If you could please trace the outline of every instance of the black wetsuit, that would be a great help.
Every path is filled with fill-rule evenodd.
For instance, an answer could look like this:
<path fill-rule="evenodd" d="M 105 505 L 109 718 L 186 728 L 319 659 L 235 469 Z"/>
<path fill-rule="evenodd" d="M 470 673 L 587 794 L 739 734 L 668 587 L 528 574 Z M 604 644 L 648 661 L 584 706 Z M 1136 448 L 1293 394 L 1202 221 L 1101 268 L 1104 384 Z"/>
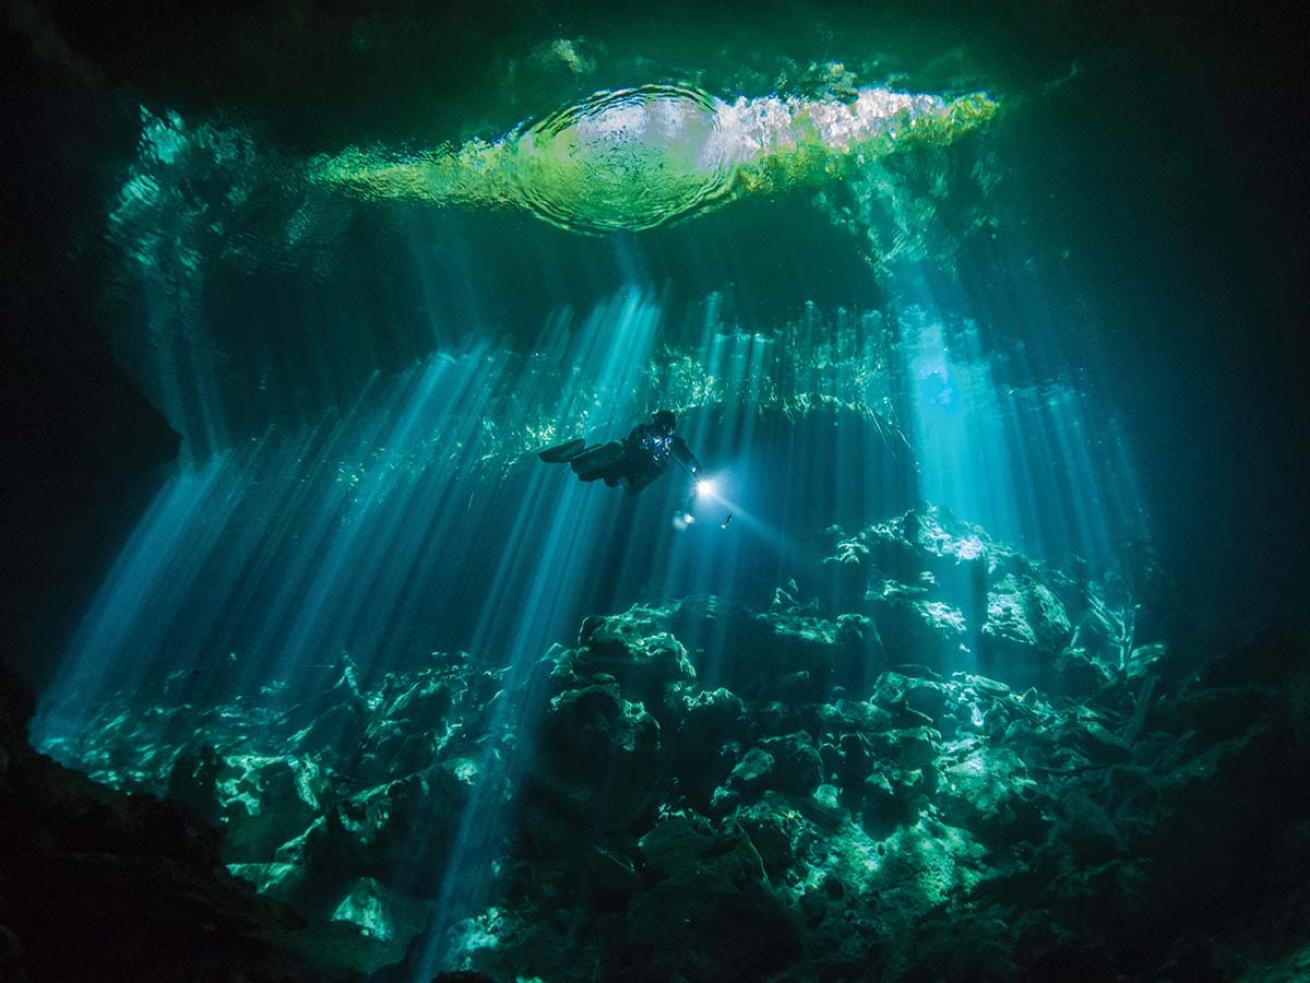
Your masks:
<path fill-rule="evenodd" d="M 664 473 L 671 461 L 677 461 L 693 475 L 699 471 L 699 463 L 682 438 L 671 433 L 667 433 L 649 424 L 642 424 L 633 428 L 623 442 L 631 469 L 623 476 L 631 493 L 639 491 Z"/>
<path fill-rule="evenodd" d="M 651 424 L 642 424 L 633 428 L 625 439 L 589 448 L 571 458 L 571 467 L 582 481 L 604 480 L 612 488 L 622 482 L 632 494 L 640 491 L 664 473 L 670 462 L 676 460 L 692 474 L 699 472 L 699 463 L 682 438 Z"/>

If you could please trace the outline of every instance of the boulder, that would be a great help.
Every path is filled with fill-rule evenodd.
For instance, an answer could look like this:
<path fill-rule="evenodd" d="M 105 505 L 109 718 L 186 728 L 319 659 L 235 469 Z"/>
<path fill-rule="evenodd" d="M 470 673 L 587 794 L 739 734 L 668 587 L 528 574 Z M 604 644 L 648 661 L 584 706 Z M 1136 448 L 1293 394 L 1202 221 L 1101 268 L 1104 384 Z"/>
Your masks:
<path fill-rule="evenodd" d="M 945 823 L 970 830 L 977 837 L 986 841 L 1009 842 L 1040 830 L 1040 817 L 1031 799 L 1036 783 L 1029 775 L 1027 768 L 1013 751 L 979 743 L 972 746 L 961 756 L 941 766 L 939 790 L 934 800 Z"/>
<path fill-rule="evenodd" d="M 1018 672 L 1024 681 L 1038 678 L 1040 670 L 1048 666 L 1069 641 L 1071 634 L 1069 619 L 1063 605 L 1053 592 L 1033 578 L 1009 573 L 992 586 L 987 597 L 986 617 L 980 632 L 982 655 L 999 663 L 1009 672 Z"/>
<path fill-rule="evenodd" d="M 964 617 L 960 610 L 942 601 L 894 597 L 889 599 L 879 599 L 874 605 L 874 619 L 888 664 L 915 663 L 938 669 L 956 666 L 963 651 L 967 628 Z"/>
<path fill-rule="evenodd" d="M 564 691 L 553 698 L 543 722 L 541 744 L 531 779 L 538 789 L 580 818 L 602 827 L 625 826 L 652 805 L 669 759 L 662 741 L 660 724 L 640 703 L 624 699 L 618 683 L 610 681 Z"/>
<path fill-rule="evenodd" d="M 871 736 L 873 751 L 878 760 L 903 770 L 921 769 L 933 763 L 938 754 L 938 746 L 941 739 L 940 733 L 927 726 L 897 729 Z"/>
<path fill-rule="evenodd" d="M 734 813 L 734 820 L 746 832 L 759 855 L 771 883 L 780 885 L 796 860 L 807 832 L 807 827 L 797 810 L 789 805 L 788 800 L 777 793 L 767 792 L 761 800 L 739 809 Z"/>
<path fill-rule="evenodd" d="M 313 940 L 316 947 L 332 946 L 336 950 L 326 962 L 330 965 L 346 966 L 366 975 L 402 962 L 412 940 L 421 932 L 429 916 L 430 906 L 392 889 L 372 878 L 360 878 L 353 883 L 332 911 L 327 924 L 328 931 Z"/>
<path fill-rule="evenodd" d="M 281 845 L 304 831 L 320 815 L 321 807 L 315 786 L 319 784 L 317 770 L 312 763 L 296 756 L 229 755 L 224 761 L 218 786 L 221 809 L 220 821 L 226 832 L 227 856 L 231 862 L 256 862 L 270 859 Z"/>
<path fill-rule="evenodd" d="M 391 701 L 385 712 L 385 719 L 405 725 L 405 730 L 436 731 L 443 729 L 454 704 L 460 685 L 450 674 L 428 671 L 421 674 L 402 692 Z"/>
<path fill-rule="evenodd" d="M 759 747 L 750 749 L 734 767 L 728 778 L 728 787 L 732 790 L 748 794 L 759 794 L 771 783 L 776 769 L 776 758 Z"/>
<path fill-rule="evenodd" d="M 607 618 L 588 618 L 580 632 L 578 649 L 564 651 L 559 657 L 553 676 L 565 686 L 605 676 L 614 679 L 626 697 L 640 702 L 658 716 L 664 716 L 664 708 L 676 706 L 670 699 L 673 691 L 695 681 L 696 674 L 683 645 L 669 632 L 652 630 L 649 609 L 638 607 L 625 614 Z"/>
<path fill-rule="evenodd" d="M 824 771 L 821 757 L 811 738 L 805 732 L 796 732 L 783 736 L 761 740 L 760 747 L 774 758 L 776 764 L 770 784 L 779 791 L 796 796 L 808 795 L 823 781 Z"/>
<path fill-rule="evenodd" d="M 713 690 L 701 691 L 686 701 L 681 724 L 674 735 L 673 768 L 682 791 L 695 804 L 706 808 L 712 791 L 724 781 L 741 756 L 742 742 L 748 739 L 751 729 L 747 708 L 741 699 L 722 687 Z"/>
<path fill-rule="evenodd" d="M 747 981 L 778 972 L 794 959 L 799 949 L 798 929 L 785 903 L 771 890 L 760 855 L 745 832 L 734 825 L 718 831 L 694 814 L 665 817 L 639 841 L 650 885 L 631 897 L 624 922 L 623 942 L 604 974 L 609 978 L 656 981 L 673 979 Z"/>

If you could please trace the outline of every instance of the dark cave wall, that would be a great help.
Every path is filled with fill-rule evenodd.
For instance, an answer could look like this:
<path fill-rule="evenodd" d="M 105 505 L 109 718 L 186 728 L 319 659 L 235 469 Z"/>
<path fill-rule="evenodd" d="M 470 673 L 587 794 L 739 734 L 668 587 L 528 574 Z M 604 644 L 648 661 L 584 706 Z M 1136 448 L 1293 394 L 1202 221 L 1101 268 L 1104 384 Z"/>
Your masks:
<path fill-rule="evenodd" d="M 0 202 L 0 309 L 5 323 L 0 335 L 0 428 L 3 432 L 3 478 L 0 487 L 0 651 L 24 676 L 39 685 L 49 676 L 78 612 L 152 489 L 154 470 L 177 454 L 178 436 L 115 364 L 105 338 L 100 297 L 108 261 L 99 236 L 106 190 L 115 158 L 125 159 L 135 143 L 137 122 L 107 93 L 56 64 L 35 58 L 27 38 L 7 32 L 1 47 L 3 102 L 0 106 L 0 167 L 8 187 Z"/>
<path fill-rule="evenodd" d="M 286 943 L 303 924 L 289 909 L 256 895 L 252 887 L 228 875 L 218 858 L 219 833 L 192 818 L 181 805 L 151 796 L 113 791 L 32 751 L 26 731 L 35 703 L 31 690 L 0 663 L 0 978 L 7 983 L 115 983 L 145 979 L 186 980 L 190 983 L 288 983 L 325 977 L 305 971 L 294 957 L 273 946 L 271 938 Z"/>

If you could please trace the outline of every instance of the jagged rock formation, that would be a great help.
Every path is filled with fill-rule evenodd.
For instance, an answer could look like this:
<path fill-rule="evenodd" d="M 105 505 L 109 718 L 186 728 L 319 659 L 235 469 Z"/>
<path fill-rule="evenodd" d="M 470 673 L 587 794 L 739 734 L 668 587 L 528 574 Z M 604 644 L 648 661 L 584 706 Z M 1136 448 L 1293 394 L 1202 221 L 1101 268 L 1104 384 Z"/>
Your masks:
<path fill-rule="evenodd" d="M 346 659 L 334 686 L 292 706 L 275 688 L 209 709 L 160 695 L 146 712 L 110 706 L 80 746 L 59 749 L 101 778 L 165 791 L 226 832 L 221 849 L 232 870 L 309 921 L 304 937 L 322 962 L 366 973 L 414 960 L 425 925 L 437 910 L 467 809 L 490 832 L 495 873 L 478 908 L 440 940 L 450 965 L 497 980 L 738 980 L 1239 979 L 1248 962 L 1275 980 L 1305 959 L 1288 946 L 1306 922 L 1310 816 L 1301 794 L 1310 760 L 1310 672 L 1292 640 L 1202 650 L 1147 636 L 1126 576 L 1095 579 L 1049 570 L 932 509 L 846 534 L 838 530 L 820 596 L 804 599 L 794 582 L 764 611 L 704 596 L 587 619 L 573 648 L 554 647 L 535 668 L 507 671 L 458 654 L 366 685 Z"/>
<path fill-rule="evenodd" d="M 315 978 L 279 945 L 293 937 L 303 922 L 292 911 L 257 894 L 222 868 L 216 831 L 197 824 L 179 803 L 114 791 L 35 753 L 27 743 L 26 728 L 33 709 L 32 697 L 18 679 L 0 665 L 0 978 L 10 983 L 77 983 L 150 979 L 222 983 L 240 979 L 258 983 L 287 983 Z"/>

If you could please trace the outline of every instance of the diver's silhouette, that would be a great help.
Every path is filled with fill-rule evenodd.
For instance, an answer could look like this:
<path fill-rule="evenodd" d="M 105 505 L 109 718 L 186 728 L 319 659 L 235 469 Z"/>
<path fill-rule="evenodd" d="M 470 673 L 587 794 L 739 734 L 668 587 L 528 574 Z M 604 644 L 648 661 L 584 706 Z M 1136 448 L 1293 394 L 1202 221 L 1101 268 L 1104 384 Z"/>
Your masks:
<path fill-rule="evenodd" d="M 639 492 L 665 472 L 670 462 L 676 462 L 694 476 L 700 471 L 700 464 L 681 437 L 674 435 L 677 419 L 672 411 L 660 410 L 653 414 L 652 423 L 636 425 L 623 440 L 586 447 L 583 439 L 579 438 L 540 452 L 540 459 L 549 463 L 569 463 L 575 474 L 584 482 L 603 480 L 610 488 L 623 484 L 631 495 Z"/>

